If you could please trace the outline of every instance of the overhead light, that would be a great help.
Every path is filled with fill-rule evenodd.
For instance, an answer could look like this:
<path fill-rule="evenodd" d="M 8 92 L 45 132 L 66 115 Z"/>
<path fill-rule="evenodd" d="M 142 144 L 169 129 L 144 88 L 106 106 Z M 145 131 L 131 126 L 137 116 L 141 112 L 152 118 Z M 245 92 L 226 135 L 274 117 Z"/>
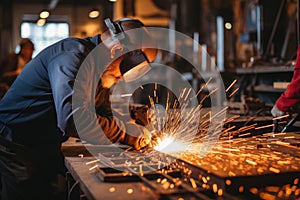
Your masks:
<path fill-rule="evenodd" d="M 116 2 L 118 0 L 108 0 L 111 2 Z"/>
<path fill-rule="evenodd" d="M 37 22 L 38 27 L 39 26 L 43 26 L 46 22 L 46 19 L 39 19 Z"/>
<path fill-rule="evenodd" d="M 89 12 L 89 17 L 92 18 L 97 18 L 98 17 L 100 13 L 97 9 L 94 9 Z"/>
<path fill-rule="evenodd" d="M 232 24 L 230 22 L 226 22 L 228 23 L 225 23 L 225 28 L 229 30 L 232 28 Z"/>
<path fill-rule="evenodd" d="M 50 14 L 48 10 L 42 10 L 44 11 L 40 12 L 40 16 L 39 14 L 40 18 L 44 19 L 48 18 Z"/>

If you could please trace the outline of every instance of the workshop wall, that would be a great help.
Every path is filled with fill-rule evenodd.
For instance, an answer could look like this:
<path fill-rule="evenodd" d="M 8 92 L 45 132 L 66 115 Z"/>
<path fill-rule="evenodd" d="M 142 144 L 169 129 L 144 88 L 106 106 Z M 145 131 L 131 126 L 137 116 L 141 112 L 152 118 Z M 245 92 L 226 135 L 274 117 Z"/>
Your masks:
<path fill-rule="evenodd" d="M 70 37 L 81 37 L 92 36 L 103 31 L 104 26 L 103 19 L 105 17 L 110 17 L 110 9 L 105 9 L 101 4 L 93 5 L 89 5 L 64 4 L 57 6 L 54 10 L 50 11 L 50 15 L 49 20 L 56 21 L 66 20 L 69 25 L 69 29 Z M 13 50 L 17 46 L 21 36 L 20 30 L 20 26 L 23 21 L 25 15 L 26 20 L 33 21 L 37 21 L 39 12 L 48 7 L 46 5 L 37 3 L 31 4 L 26 3 L 20 4 L 21 3 L 10 4 L 2 4 L 0 11 L 0 21 L 2 25 L 0 29 L 1 33 L 1 42 L 0 44 L 1 48 L 1 52 L 0 59 L 6 55 Z M 96 8 L 100 11 L 100 16 L 94 19 L 90 19 L 88 16 L 89 10 Z M 11 12 L 5 11 L 10 8 Z"/>

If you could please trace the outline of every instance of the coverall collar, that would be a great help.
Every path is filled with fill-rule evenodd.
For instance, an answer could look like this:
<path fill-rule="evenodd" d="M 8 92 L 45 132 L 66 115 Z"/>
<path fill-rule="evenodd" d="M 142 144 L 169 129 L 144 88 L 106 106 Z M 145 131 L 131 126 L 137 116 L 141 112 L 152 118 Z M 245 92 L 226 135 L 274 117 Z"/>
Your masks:
<path fill-rule="evenodd" d="M 90 41 L 96 45 L 100 44 L 101 43 L 101 39 L 100 34 L 98 34 L 90 38 Z"/>

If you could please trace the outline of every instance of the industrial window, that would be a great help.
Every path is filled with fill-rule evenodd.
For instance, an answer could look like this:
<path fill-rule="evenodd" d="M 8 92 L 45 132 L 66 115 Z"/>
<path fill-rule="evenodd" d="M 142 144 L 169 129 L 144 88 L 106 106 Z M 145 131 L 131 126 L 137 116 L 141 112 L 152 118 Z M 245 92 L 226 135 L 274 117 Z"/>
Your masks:
<path fill-rule="evenodd" d="M 62 39 L 69 37 L 69 24 L 64 22 L 61 22 L 57 23 L 51 22 L 47 23 L 42 26 L 38 26 L 36 23 L 30 22 L 23 22 L 21 25 L 21 37 L 24 38 L 30 38 L 33 42 L 35 46 L 35 50 L 33 56 L 33 57 L 38 54 L 41 50 L 50 45 Z"/>

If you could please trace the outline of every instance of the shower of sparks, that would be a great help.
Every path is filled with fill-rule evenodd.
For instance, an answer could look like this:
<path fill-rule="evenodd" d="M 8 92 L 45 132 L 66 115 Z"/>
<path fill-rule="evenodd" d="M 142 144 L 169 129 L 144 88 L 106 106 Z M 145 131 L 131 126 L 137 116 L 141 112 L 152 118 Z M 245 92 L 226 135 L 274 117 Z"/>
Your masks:
<path fill-rule="evenodd" d="M 175 140 L 175 138 L 169 137 L 158 138 L 158 143 L 154 148 L 155 150 L 166 153 L 175 153 L 182 152 L 188 150 L 189 146 L 190 145 L 183 142 L 180 140 Z"/>
<path fill-rule="evenodd" d="M 178 158 L 185 158 L 190 160 L 190 157 L 186 156 L 192 154 L 198 158 L 202 158 L 210 153 L 216 153 L 222 155 L 239 155 L 244 150 L 240 148 L 249 148 L 246 146 L 236 146 L 232 148 L 229 146 L 224 146 L 224 144 L 232 144 L 232 139 L 235 138 L 235 140 L 251 137 L 253 132 L 260 130 L 266 130 L 273 127 L 273 124 L 260 126 L 257 124 L 253 124 L 241 127 L 230 126 L 225 128 L 225 125 L 230 123 L 241 116 L 236 115 L 226 118 L 227 107 L 226 107 L 213 113 L 212 109 L 204 109 L 202 105 L 203 101 L 218 91 L 218 88 L 211 88 L 209 93 L 201 98 L 197 106 L 190 106 L 191 100 L 195 100 L 212 79 L 209 79 L 205 85 L 200 88 L 196 95 L 192 93 L 191 89 L 184 88 L 177 99 L 171 102 L 169 92 L 167 95 L 167 101 L 164 109 L 157 105 L 158 86 L 156 83 L 155 86 L 154 97 L 148 96 L 151 107 L 156 115 L 155 129 L 160 134 L 155 146 L 153 147 L 156 151 L 166 153 Z M 260 162 L 250 159 L 247 156 L 244 161 L 248 164 L 255 165 Z M 235 79 L 226 90 L 227 94 L 231 90 L 236 81 Z M 276 141 L 271 141 L 275 144 L 282 144 L 285 142 Z M 263 145 L 268 148 L 269 144 Z M 227 172 L 232 175 L 234 172 Z M 275 137 L 274 132 L 271 137 Z M 277 134 L 278 141 L 280 135 Z M 267 137 L 264 133 L 262 136 Z M 281 119 L 289 116 L 284 116 Z M 233 91 L 236 92 L 238 88 Z"/>
<path fill-rule="evenodd" d="M 273 120 L 277 120 L 289 117 L 289 114 L 285 115 L 284 115 L 274 118 L 273 119 Z"/>
<path fill-rule="evenodd" d="M 156 91 L 159 87 L 155 84 L 153 95 L 154 97 L 148 96 L 151 107 L 156 115 L 155 127 L 160 136 L 156 142 L 155 150 L 175 156 L 179 156 L 183 153 L 188 152 L 192 152 L 200 154 L 205 153 L 210 149 L 206 146 L 212 145 L 222 132 L 222 128 L 225 121 L 225 114 L 228 108 L 226 107 L 215 113 L 210 110 L 205 112 L 202 107 L 202 103 L 218 91 L 218 88 L 211 88 L 210 92 L 200 99 L 200 101 L 196 106 L 194 101 L 204 88 L 204 87 L 208 87 L 208 83 L 213 79 L 209 79 L 205 85 L 201 87 L 199 91 L 195 94 L 192 93 L 192 89 L 183 88 L 177 99 L 170 103 L 170 96 L 168 92 L 167 97 L 167 102 L 165 102 L 165 107 L 161 109 L 162 105 L 157 105 L 158 92 Z M 233 82 L 230 87 L 232 87 L 235 82 Z"/>
<path fill-rule="evenodd" d="M 158 137 L 153 149 L 149 148 L 145 149 L 146 154 L 139 156 L 129 148 L 119 154 L 115 152 L 105 153 L 96 160 L 90 161 L 85 164 L 90 165 L 95 165 L 89 169 L 99 169 L 98 162 L 109 160 L 111 165 L 115 167 L 120 166 L 129 168 L 122 172 L 122 175 L 129 177 L 135 174 L 139 175 L 141 180 L 149 184 L 147 177 L 149 170 L 157 171 L 160 176 L 155 181 L 151 180 L 151 184 L 158 184 L 163 191 L 171 189 L 175 191 L 179 188 L 189 191 L 198 191 L 198 189 L 211 190 L 215 195 L 220 196 L 226 195 L 226 186 L 237 187 L 233 177 L 240 178 L 246 176 L 256 176 L 268 174 L 275 174 L 300 171 L 300 157 L 293 154 L 293 152 L 281 152 L 277 146 L 287 146 L 294 142 L 300 141 L 299 137 L 285 133 L 281 133 L 267 132 L 267 128 L 272 129 L 273 124 L 260 126 L 256 123 L 241 127 L 233 126 L 229 124 L 241 116 L 236 115 L 226 118 L 227 107 L 216 111 L 202 108 L 202 102 L 216 92 L 218 88 L 212 88 L 210 93 L 202 98 L 197 106 L 191 105 L 191 101 L 196 99 L 203 89 L 203 86 L 194 97 L 191 89 L 183 89 L 178 98 L 172 102 L 168 92 L 165 106 L 158 104 L 159 86 L 155 83 L 155 90 L 152 97 L 148 96 L 151 107 L 156 115 L 156 119 L 153 125 Z M 262 188 L 249 187 L 245 181 L 245 185 L 238 185 L 237 192 L 242 193 L 249 192 L 263 199 L 271 199 L 287 197 L 297 199 L 292 197 L 300 197 L 299 178 L 295 178 L 293 183 L 281 186 L 274 186 Z M 173 178 L 169 173 L 177 169 L 181 172 L 182 178 Z M 226 185 L 222 184 L 215 180 L 218 177 L 223 178 Z M 266 131 L 252 138 L 252 133 L 257 133 L 257 131 Z M 227 93 L 232 88 L 236 81 L 234 81 L 226 90 Z M 272 120 L 281 120 L 289 116 L 286 115 L 279 118 L 275 118 Z M 133 189 L 129 188 L 126 193 L 133 194 Z M 191 164 L 197 168 L 187 168 L 188 164 Z M 201 199 L 200 193 L 192 193 Z M 111 188 L 109 192 L 115 192 L 115 188 Z M 116 162 L 118 157 L 122 162 Z M 214 178 L 209 177 L 212 173 Z M 205 85 L 207 86 L 211 79 Z M 233 93 L 237 91 L 237 87 Z"/>
<path fill-rule="evenodd" d="M 237 81 L 236 79 L 227 87 L 226 92 L 228 92 L 233 86 Z"/>
<path fill-rule="evenodd" d="M 236 88 L 232 93 L 228 95 L 229 98 L 233 97 L 235 93 L 240 89 L 238 88 Z"/>
<path fill-rule="evenodd" d="M 130 94 L 121 94 L 121 97 L 131 97 L 132 96 L 131 92 Z"/>

